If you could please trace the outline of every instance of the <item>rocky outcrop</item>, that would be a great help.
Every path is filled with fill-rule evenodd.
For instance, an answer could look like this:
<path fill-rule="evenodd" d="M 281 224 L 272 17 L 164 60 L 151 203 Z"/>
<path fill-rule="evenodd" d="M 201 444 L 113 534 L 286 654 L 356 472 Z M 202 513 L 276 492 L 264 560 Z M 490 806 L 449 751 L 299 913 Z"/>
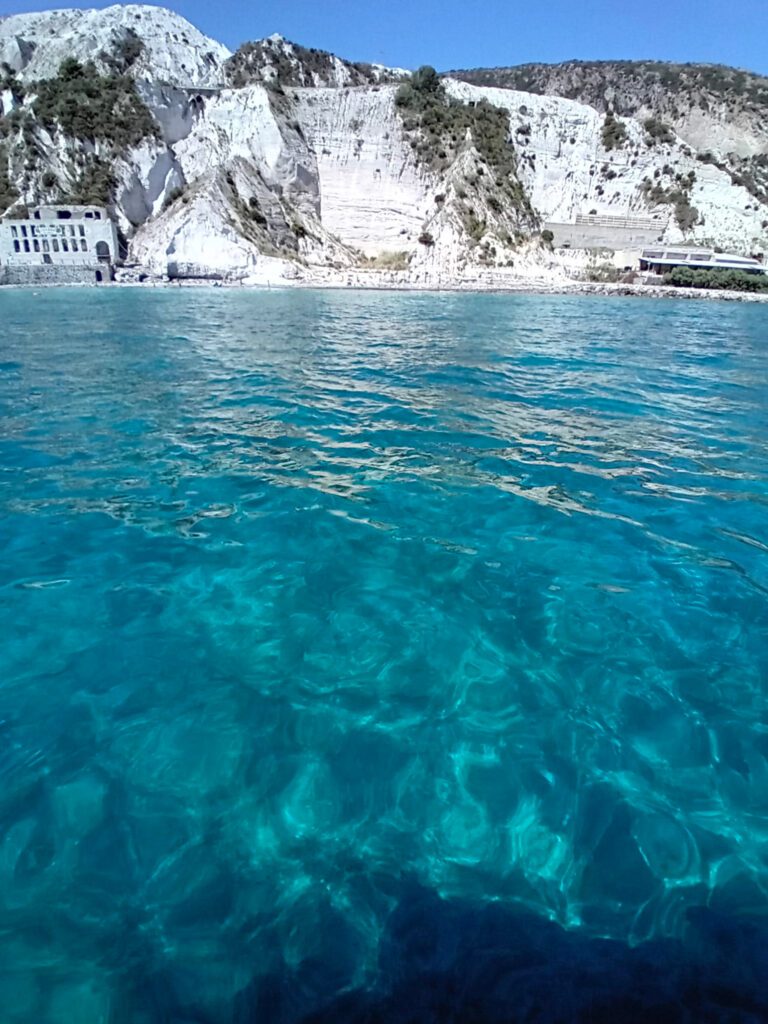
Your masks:
<path fill-rule="evenodd" d="M 225 69 L 228 83 L 236 87 L 257 83 L 268 83 L 299 87 L 341 87 L 366 85 L 407 77 L 408 73 L 400 69 L 389 69 L 382 65 L 344 60 L 331 53 L 293 43 L 276 33 L 266 39 L 244 43 L 227 62 Z"/>
<path fill-rule="evenodd" d="M 52 77 L 65 57 L 73 57 L 81 61 L 94 60 L 103 67 L 109 66 L 104 58 L 110 56 L 125 40 L 138 39 L 144 49 L 131 71 L 138 77 L 191 88 L 214 87 L 224 84 L 224 64 L 231 55 L 227 47 L 204 35 L 184 18 L 164 8 L 130 4 L 112 6 L 102 10 L 68 9 L 13 15 L 0 19 L 0 64 L 7 63 L 25 83 Z"/>

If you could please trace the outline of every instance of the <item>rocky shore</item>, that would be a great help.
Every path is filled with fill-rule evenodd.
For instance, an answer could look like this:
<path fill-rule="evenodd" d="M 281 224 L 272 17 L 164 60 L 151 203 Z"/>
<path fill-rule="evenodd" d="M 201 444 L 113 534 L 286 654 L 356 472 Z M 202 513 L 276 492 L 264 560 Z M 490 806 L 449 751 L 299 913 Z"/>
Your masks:
<path fill-rule="evenodd" d="M 557 275 L 549 277 L 515 274 L 496 269 L 460 276 L 423 272 L 412 273 L 366 269 L 350 269 L 338 271 L 320 267 L 305 267 L 274 260 L 277 265 L 264 272 L 237 280 L 187 279 L 172 280 L 165 277 L 149 277 L 142 281 L 132 271 L 118 271 L 117 286 L 191 287 L 210 286 L 230 288 L 254 288 L 267 289 L 286 288 L 380 290 L 411 292 L 465 292 L 515 294 L 538 294 L 711 300 L 768 303 L 768 294 L 639 283 L 599 283 L 580 281 Z"/>

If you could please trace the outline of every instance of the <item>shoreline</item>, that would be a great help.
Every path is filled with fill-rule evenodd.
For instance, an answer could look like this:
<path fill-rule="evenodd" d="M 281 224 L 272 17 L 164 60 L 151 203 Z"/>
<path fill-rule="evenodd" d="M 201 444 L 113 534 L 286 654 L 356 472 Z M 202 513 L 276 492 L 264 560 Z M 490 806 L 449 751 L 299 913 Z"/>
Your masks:
<path fill-rule="evenodd" d="M 632 283 L 596 282 L 548 282 L 540 279 L 492 280 L 454 278 L 444 282 L 397 281 L 392 274 L 369 272 L 363 274 L 325 276 L 319 279 L 295 278 L 273 278 L 266 280 L 222 280 L 207 278 L 151 279 L 143 281 L 120 280 L 103 284 L 55 283 L 12 285 L 0 285 L 0 290 L 15 290 L 39 292 L 54 289 L 154 289 L 217 288 L 242 291 L 327 290 L 446 294 L 548 295 L 555 296 L 640 298 L 649 299 L 677 299 L 711 301 L 768 303 L 768 292 L 763 293 Z"/>

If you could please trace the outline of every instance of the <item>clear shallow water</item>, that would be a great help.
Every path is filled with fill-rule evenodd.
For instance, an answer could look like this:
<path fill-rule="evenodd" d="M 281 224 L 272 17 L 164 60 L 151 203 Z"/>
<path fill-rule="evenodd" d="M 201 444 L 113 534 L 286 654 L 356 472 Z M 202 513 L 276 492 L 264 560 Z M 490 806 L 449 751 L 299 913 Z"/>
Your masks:
<path fill-rule="evenodd" d="M 271 1022 L 365 1020 L 766 1020 L 768 1015 L 763 965 L 768 905 L 768 315 L 760 306 L 532 297 L 193 292 L 4 292 L 0 297 L 0 914 L 0 1005 L 8 1022 Z"/>

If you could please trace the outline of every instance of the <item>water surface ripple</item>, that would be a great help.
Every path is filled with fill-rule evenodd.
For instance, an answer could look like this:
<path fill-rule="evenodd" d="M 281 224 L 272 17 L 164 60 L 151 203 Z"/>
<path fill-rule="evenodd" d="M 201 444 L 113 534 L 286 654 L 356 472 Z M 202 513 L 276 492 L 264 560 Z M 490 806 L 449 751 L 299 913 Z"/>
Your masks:
<path fill-rule="evenodd" d="M 768 936 L 768 314 L 758 305 L 537 297 L 199 291 L 5 292 L 0 297 L 0 604 L 0 1002 L 3 1021 L 125 1024 L 387 1020 L 765 1020 L 768 1006 L 760 952 Z"/>

